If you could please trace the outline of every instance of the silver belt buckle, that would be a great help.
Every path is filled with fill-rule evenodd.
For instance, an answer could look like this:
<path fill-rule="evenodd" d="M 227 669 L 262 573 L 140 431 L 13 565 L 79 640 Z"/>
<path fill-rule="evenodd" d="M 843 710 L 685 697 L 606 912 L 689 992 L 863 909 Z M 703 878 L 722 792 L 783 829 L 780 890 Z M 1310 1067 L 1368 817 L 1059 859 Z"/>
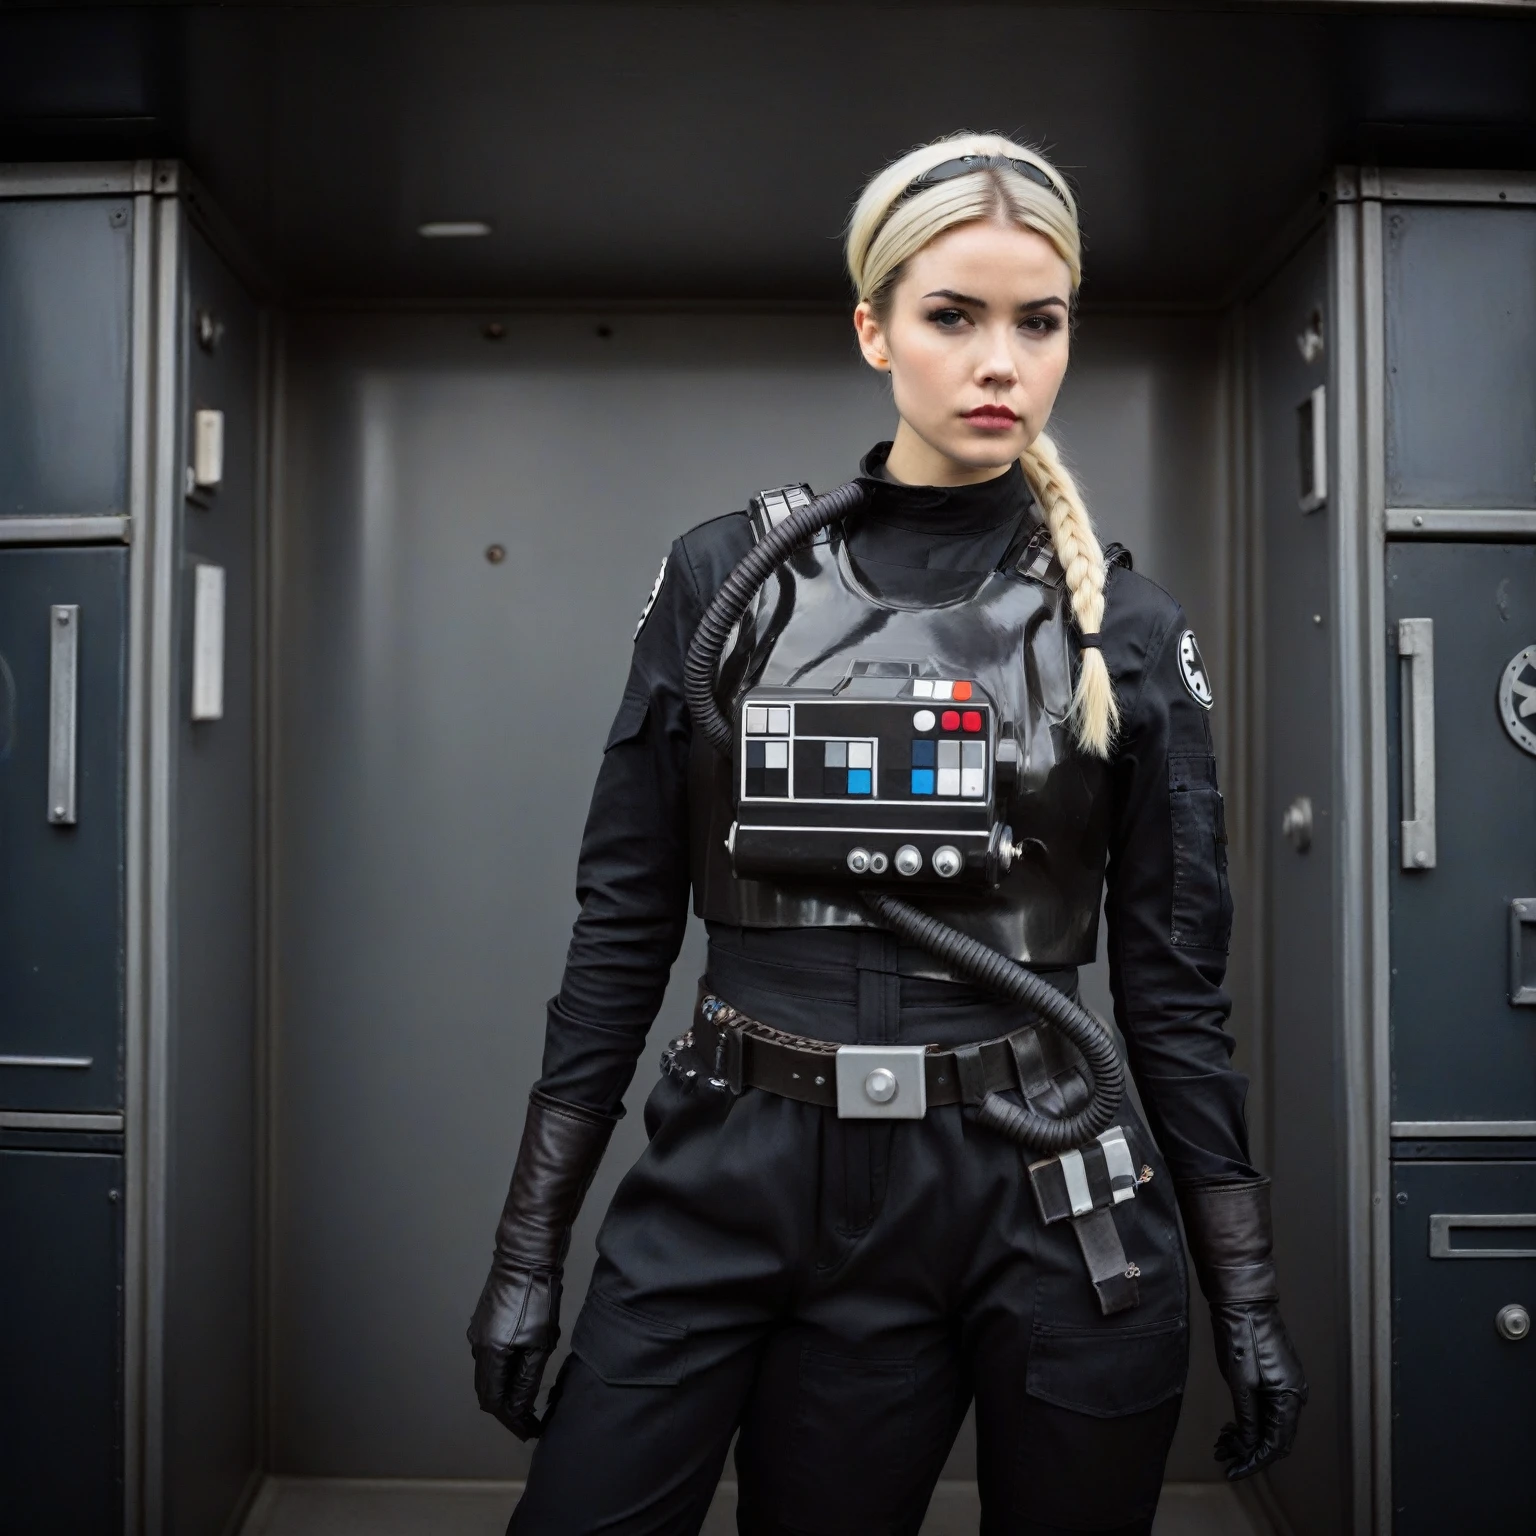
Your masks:
<path fill-rule="evenodd" d="M 852 1045 L 839 1047 L 836 1053 L 837 1116 L 841 1119 L 922 1119 L 926 1112 L 925 1046 L 896 1046 Z"/>

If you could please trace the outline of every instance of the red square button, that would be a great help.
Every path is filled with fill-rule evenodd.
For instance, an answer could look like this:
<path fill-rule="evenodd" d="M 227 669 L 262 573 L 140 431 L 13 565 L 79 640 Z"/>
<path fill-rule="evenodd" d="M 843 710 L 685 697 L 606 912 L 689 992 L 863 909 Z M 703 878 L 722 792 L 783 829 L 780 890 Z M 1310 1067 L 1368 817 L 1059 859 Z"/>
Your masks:
<path fill-rule="evenodd" d="M 965 732 L 979 732 L 982 727 L 982 718 L 979 711 L 964 711 L 962 718 L 962 725 Z"/>
<path fill-rule="evenodd" d="M 946 731 L 954 731 L 960 729 L 961 719 L 959 712 L 951 710 L 947 710 L 942 713 L 940 720 L 941 728 Z"/>

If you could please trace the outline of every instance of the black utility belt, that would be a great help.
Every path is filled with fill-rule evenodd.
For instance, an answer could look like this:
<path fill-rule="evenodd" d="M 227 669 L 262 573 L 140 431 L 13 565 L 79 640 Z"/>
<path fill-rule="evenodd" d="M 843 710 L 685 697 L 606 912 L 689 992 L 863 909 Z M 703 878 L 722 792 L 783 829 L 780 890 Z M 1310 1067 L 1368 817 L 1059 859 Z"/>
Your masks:
<path fill-rule="evenodd" d="M 1007 1036 L 949 1049 L 934 1046 L 844 1045 L 793 1035 L 751 1018 L 702 989 L 689 1032 L 668 1044 L 662 1068 L 688 1083 L 736 1095 L 751 1087 L 835 1111 L 841 1119 L 922 1119 L 929 1107 L 979 1102 L 989 1093 L 1019 1091 L 1033 1104 L 1055 1114 L 1072 1113 L 1088 1096 L 1080 1077 L 1070 1069 L 1053 1073 L 1038 1029 L 1029 1025 Z M 1127 1261 L 1109 1212 L 1153 1176 L 1145 1164 L 1138 1174 L 1125 1128 L 1112 1126 L 1087 1144 L 1026 1164 L 1037 1207 L 1045 1224 L 1070 1219 L 1105 1314 L 1137 1305 L 1139 1267 Z"/>
<path fill-rule="evenodd" d="M 929 1107 L 964 1103 L 978 1085 L 985 1092 L 1018 1089 L 1021 1075 L 1014 1051 L 1039 1054 L 1034 1029 L 955 1050 L 919 1045 L 841 1045 L 790 1034 L 745 1016 L 717 997 L 701 992 L 690 1033 L 671 1043 L 669 1052 L 680 1059 L 685 1052 L 699 1065 L 682 1071 L 705 1071 L 711 1083 L 738 1093 L 749 1087 L 834 1110 L 844 1119 L 921 1119 Z"/>

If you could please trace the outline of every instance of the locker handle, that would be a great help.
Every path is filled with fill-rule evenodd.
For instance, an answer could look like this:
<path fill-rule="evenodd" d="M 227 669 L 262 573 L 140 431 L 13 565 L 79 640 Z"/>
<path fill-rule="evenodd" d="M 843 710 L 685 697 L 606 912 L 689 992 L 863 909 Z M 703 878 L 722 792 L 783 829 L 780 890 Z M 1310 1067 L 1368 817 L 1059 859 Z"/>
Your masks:
<path fill-rule="evenodd" d="M 1401 868 L 1422 871 L 1436 867 L 1436 817 L 1433 631 L 1432 618 L 1406 618 L 1398 621 L 1397 647 L 1401 665 L 1402 687 L 1400 726 L 1401 787 L 1403 816 L 1400 824 Z"/>
<path fill-rule="evenodd" d="M 1493 1213 L 1489 1214 L 1432 1214 L 1429 1219 L 1429 1256 L 1434 1259 L 1536 1259 L 1536 1247 L 1518 1248 L 1487 1248 L 1453 1247 L 1450 1242 L 1453 1229 L 1512 1230 L 1527 1230 L 1536 1235 L 1536 1214 Z"/>
<path fill-rule="evenodd" d="M 50 609 L 50 709 L 49 724 L 48 819 L 53 825 L 76 825 L 78 665 L 79 607 L 74 604 L 56 604 Z"/>
<path fill-rule="evenodd" d="M 1514 898 L 1510 904 L 1510 959 L 1509 1002 L 1513 1007 L 1536 1007 L 1536 898 Z"/>

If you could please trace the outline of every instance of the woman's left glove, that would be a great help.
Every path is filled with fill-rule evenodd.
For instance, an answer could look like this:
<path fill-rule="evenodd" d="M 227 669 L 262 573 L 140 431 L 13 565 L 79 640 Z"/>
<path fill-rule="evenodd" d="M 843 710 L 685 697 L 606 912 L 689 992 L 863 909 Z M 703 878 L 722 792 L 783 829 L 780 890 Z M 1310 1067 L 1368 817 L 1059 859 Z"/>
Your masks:
<path fill-rule="evenodd" d="M 1219 1434 L 1214 1455 L 1225 1463 L 1229 1481 L 1246 1477 L 1290 1453 L 1308 1391 L 1300 1362 L 1280 1316 L 1272 1246 L 1268 1179 L 1198 1182 L 1178 1185 L 1177 1193 L 1191 1254 L 1211 1312 L 1218 1362 L 1234 1399 L 1235 1418 Z"/>
<path fill-rule="evenodd" d="M 544 1369 L 559 1337 L 558 1318 L 563 1267 L 573 1223 L 610 1138 L 616 1119 L 535 1092 L 531 1094 L 519 1153 L 496 1236 L 492 1266 L 467 1332 L 475 1363 L 475 1384 L 480 1407 L 498 1418 L 519 1440 L 536 1437 L 543 1427 L 534 1409 Z"/>

